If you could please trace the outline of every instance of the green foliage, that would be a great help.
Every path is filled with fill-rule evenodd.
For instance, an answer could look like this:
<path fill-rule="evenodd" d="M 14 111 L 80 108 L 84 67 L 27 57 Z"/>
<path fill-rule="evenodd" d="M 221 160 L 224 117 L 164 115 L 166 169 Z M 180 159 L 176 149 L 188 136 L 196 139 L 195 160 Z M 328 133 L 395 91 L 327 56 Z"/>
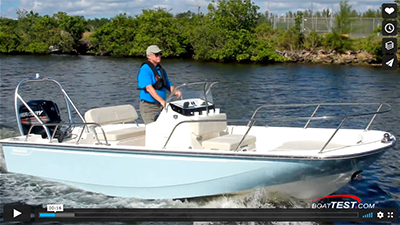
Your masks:
<path fill-rule="evenodd" d="M 312 48 L 314 49 L 322 46 L 322 44 L 323 40 L 324 40 L 322 36 L 318 35 L 314 29 L 306 38 L 305 40 L 305 44 L 304 46 L 308 48 Z"/>
<path fill-rule="evenodd" d="M 271 23 L 274 16 L 273 14 L 267 11 L 265 12 L 263 13 L 265 14 L 260 14 L 258 21 L 258 25 L 267 24 L 271 26 L 272 26 L 272 23 Z"/>
<path fill-rule="evenodd" d="M 133 17 L 129 17 L 125 14 L 121 14 L 111 19 L 111 22 L 106 24 L 100 28 L 96 30 L 94 34 L 90 36 L 90 40 L 94 47 L 93 53 L 103 55 L 125 56 L 129 55 L 134 43 L 134 39 L 137 32 L 136 31 L 138 26 L 136 21 Z"/>
<path fill-rule="evenodd" d="M 3 18 L 0 18 L 0 52 L 5 53 L 11 53 L 16 51 L 17 47 L 19 44 L 19 39 L 16 33 L 17 21 L 11 19 L 5 18 L 1 17 Z"/>
<path fill-rule="evenodd" d="M 279 40 L 279 45 L 281 48 L 282 49 L 287 49 L 293 51 L 296 47 L 295 48 L 295 43 L 294 39 L 297 38 L 295 33 L 294 33 L 293 29 L 288 29 L 290 30 L 285 31 Z"/>
<path fill-rule="evenodd" d="M 200 26 L 201 21 L 203 21 L 205 15 L 201 14 L 196 14 L 190 11 L 186 11 L 188 12 L 178 14 L 175 16 L 177 24 L 177 28 L 180 34 L 179 36 L 180 40 L 179 41 L 184 49 L 183 55 L 182 53 L 181 56 L 186 57 L 192 57 L 194 53 L 194 51 L 191 41 L 190 43 L 190 38 L 193 28 L 196 27 Z"/>
<path fill-rule="evenodd" d="M 155 10 L 143 10 L 141 15 L 136 18 L 138 24 L 137 29 L 134 40 L 135 40 L 135 44 L 131 50 L 129 55 L 136 56 L 144 56 L 147 47 L 153 44 L 158 45 L 163 51 L 163 55 L 167 56 L 178 56 L 186 51 L 180 42 L 181 40 L 181 34 L 178 28 L 178 24 L 176 20 L 171 13 L 167 12 L 166 9 L 163 9 L 160 8 Z"/>
<path fill-rule="evenodd" d="M 199 59 L 223 61 L 236 61 L 240 62 L 261 61 L 283 61 L 285 58 L 277 54 L 275 50 L 275 44 L 268 39 L 274 31 L 270 26 L 263 24 L 257 26 L 259 15 L 257 12 L 258 7 L 254 5 L 249 1 L 241 1 L 233 0 L 229 1 L 221 0 L 216 3 L 217 8 L 212 4 L 209 5 L 209 13 L 197 21 L 197 26 L 191 30 L 189 37 L 189 41 L 193 47 L 195 59 Z"/>
<path fill-rule="evenodd" d="M 112 20 L 105 18 L 97 18 L 93 19 L 89 19 L 87 20 L 87 24 L 89 31 L 94 31 L 99 28 L 110 22 Z"/>
<path fill-rule="evenodd" d="M 25 51 L 29 53 L 44 54 L 48 52 L 49 48 L 47 44 L 43 42 L 35 42 L 30 44 L 29 44 Z"/>
<path fill-rule="evenodd" d="M 348 36 L 351 30 L 351 23 L 354 21 L 351 18 L 355 16 L 354 10 L 352 10 L 352 6 L 348 3 L 348 0 L 340 1 L 340 9 L 338 13 L 335 18 L 335 27 L 333 28 L 331 33 L 327 35 L 325 41 L 325 45 L 337 51 L 342 52 L 346 50 L 351 50 L 352 40 Z"/>
<path fill-rule="evenodd" d="M 376 35 L 381 33 L 382 31 L 382 26 L 379 26 L 372 31 L 372 35 Z"/>
<path fill-rule="evenodd" d="M 205 60 L 245 62 L 268 62 L 287 61 L 288 59 L 277 53 L 276 49 L 293 50 L 299 50 L 305 48 L 328 48 L 343 52 L 350 49 L 363 49 L 381 58 L 381 46 L 375 37 L 361 39 L 355 42 L 347 36 L 355 28 L 351 28 L 352 18 L 356 16 L 371 17 L 376 16 L 381 11 L 372 9 L 361 14 L 352 9 L 347 0 L 340 2 L 340 11 L 335 15 L 335 24 L 331 33 L 322 36 L 313 31 L 307 35 L 303 32 L 304 17 L 332 17 L 332 12 L 328 9 L 321 12 L 313 12 L 309 10 L 294 12 L 288 12 L 287 17 L 295 19 L 295 25 L 287 30 L 273 28 L 272 19 L 275 15 L 269 12 L 262 14 L 258 13 L 259 7 L 249 0 L 213 0 L 208 7 L 208 13 L 204 14 L 189 11 L 173 15 L 165 9 L 143 10 L 141 15 L 132 17 L 125 14 L 120 14 L 111 19 L 91 19 L 87 20 L 79 16 L 69 16 L 64 12 L 59 12 L 51 16 L 42 16 L 31 11 L 17 10 L 18 20 L 0 18 L 0 52 L 7 53 L 23 53 L 44 54 L 51 53 L 49 49 L 58 49 L 65 53 L 77 52 L 83 42 L 89 42 L 92 47 L 90 53 L 101 55 L 144 57 L 147 46 L 155 44 L 162 48 L 164 57 L 181 57 Z M 83 32 L 91 30 L 91 35 L 86 35 L 82 41 Z M 374 32 L 380 32 L 380 26 Z M 394 0 L 400 5 L 400 0 Z"/>
<path fill-rule="evenodd" d="M 293 27 L 293 31 L 295 35 L 295 39 L 294 39 L 297 49 L 302 48 L 304 43 L 305 37 L 303 31 L 303 20 L 304 22 L 303 14 L 300 12 L 298 12 L 296 17 L 295 20 L 295 26 Z"/>
<path fill-rule="evenodd" d="M 353 17 L 374 18 L 379 18 L 382 16 L 381 13 L 381 9 L 368 9 L 367 11 L 363 12 L 358 12 L 355 10 L 351 10 L 349 13 L 350 16 Z M 309 9 L 301 11 L 304 17 L 324 18 L 328 18 L 331 17 L 332 11 L 329 9 L 324 9 L 321 11 L 317 11 Z M 291 18 L 295 18 L 297 14 L 296 12 L 288 11 L 285 15 L 286 17 Z M 395 2 L 398 1 L 399 0 L 395 0 Z"/>
<path fill-rule="evenodd" d="M 348 0 L 345 0 L 340 2 L 340 9 L 338 13 L 335 18 L 335 30 L 337 30 L 339 34 L 349 34 L 351 30 L 351 24 L 354 20 L 355 19 L 350 19 L 354 16 L 352 12 L 352 7 L 349 3 Z"/>
<path fill-rule="evenodd" d="M 209 11 L 208 16 L 212 18 L 222 29 L 226 29 L 232 31 L 248 30 L 252 30 L 256 27 L 260 14 L 256 11 L 260 8 L 249 0 L 220 0 L 216 3 L 217 7 L 214 7 L 215 2 L 214 0 L 209 4 L 208 9 Z"/>
<path fill-rule="evenodd" d="M 343 52 L 346 50 L 352 50 L 352 40 L 348 37 L 344 35 L 339 33 L 339 31 L 335 30 L 333 30 L 332 33 L 330 33 L 325 36 L 324 45 L 324 46 L 328 48 L 333 49 L 339 52 Z"/>
<path fill-rule="evenodd" d="M 378 9 L 374 10 L 370 8 L 370 10 L 369 8 L 366 12 L 362 13 L 362 17 L 367 18 L 378 18 L 382 16 L 382 13 L 380 9 Z"/>
<path fill-rule="evenodd" d="M 220 58 L 217 53 L 222 49 L 225 43 L 226 38 L 225 31 L 219 28 L 211 18 L 207 17 L 203 17 L 199 23 L 199 24 L 189 31 L 189 41 L 193 47 L 193 58 L 196 59 L 210 60 L 211 59 L 218 59 Z"/>
<path fill-rule="evenodd" d="M 69 16 L 65 13 L 60 12 L 51 17 L 47 15 L 43 16 L 39 16 L 39 14 L 32 11 L 28 12 L 25 10 L 17 10 L 18 19 L 16 20 L 1 18 L 0 39 L 0 51 L 9 53 L 16 52 L 21 52 L 37 54 L 45 54 L 50 53 L 49 48 L 59 49 L 63 52 L 68 53 L 79 47 L 79 42 L 83 33 L 86 29 L 86 22 L 83 17 L 72 16 L 74 17 Z"/>
<path fill-rule="evenodd" d="M 4 25 L 0 26 L 0 52 L 5 53 L 11 53 L 16 51 L 17 47 L 19 44 L 19 40 L 12 27 L 8 26 L 2 26 Z"/>
<path fill-rule="evenodd" d="M 284 62 L 289 60 L 290 59 L 284 57 L 284 56 L 277 54 L 276 49 L 276 44 L 272 42 L 267 38 L 260 38 L 255 41 L 254 45 L 251 49 L 252 54 L 250 60 L 256 62 Z"/>
<path fill-rule="evenodd" d="M 73 40 L 74 46 L 76 48 L 79 46 L 79 42 L 82 37 L 83 33 L 88 30 L 86 21 L 83 17 L 77 16 L 69 16 L 64 12 L 59 12 L 53 16 L 56 18 L 60 28 L 71 36 Z"/>
<path fill-rule="evenodd" d="M 282 32 L 281 30 L 273 29 L 272 25 L 271 25 L 268 23 L 264 23 L 257 26 L 254 31 L 258 40 L 263 38 L 268 39 L 269 43 L 273 44 L 275 47 L 277 44 Z"/>
<path fill-rule="evenodd" d="M 395 3 L 397 3 L 397 10 L 398 8 L 397 12 L 398 14 L 397 18 L 398 34 L 400 34 L 400 28 L 399 30 L 400 26 L 400 0 L 394 0 Z"/>
<path fill-rule="evenodd" d="M 293 50 L 297 50 L 303 48 L 304 40 L 305 42 L 305 37 L 303 31 L 303 13 L 299 11 L 296 15 L 295 20 L 295 26 L 283 33 L 282 37 L 279 41 L 279 46 L 280 44 L 281 48 Z"/>
<path fill-rule="evenodd" d="M 276 50 L 278 47 L 279 42 L 284 32 L 279 29 L 273 29 L 271 25 L 267 24 L 262 24 L 257 26 L 255 30 L 256 38 L 254 45 L 251 50 L 252 52 L 251 61 L 258 62 L 258 61 L 263 62 L 282 62 L 290 60 L 281 55 L 277 54 Z"/>
<path fill-rule="evenodd" d="M 29 44 L 30 46 L 34 42 L 36 42 L 37 31 L 34 30 L 35 24 L 40 16 L 37 13 L 33 13 L 33 11 L 30 11 L 29 13 L 25 10 L 17 10 L 18 18 L 18 24 L 16 29 L 16 33 L 17 35 L 20 39 L 20 43 L 17 47 L 17 51 L 24 52 L 30 52 L 35 51 L 34 49 L 30 49 Z"/>
<path fill-rule="evenodd" d="M 181 13 L 176 14 L 175 17 L 177 20 L 186 21 L 191 21 L 197 17 L 197 13 L 196 15 L 194 12 L 189 11 Z"/>
<path fill-rule="evenodd" d="M 382 48 L 382 39 L 374 34 L 368 37 L 360 39 L 354 41 L 354 48 L 362 50 L 364 50 L 370 53 L 379 61 L 381 60 L 383 55 Z"/>
<path fill-rule="evenodd" d="M 10 19 L 5 17 L 0 17 L 0 26 L 16 27 L 17 27 L 18 23 L 17 20 Z"/>

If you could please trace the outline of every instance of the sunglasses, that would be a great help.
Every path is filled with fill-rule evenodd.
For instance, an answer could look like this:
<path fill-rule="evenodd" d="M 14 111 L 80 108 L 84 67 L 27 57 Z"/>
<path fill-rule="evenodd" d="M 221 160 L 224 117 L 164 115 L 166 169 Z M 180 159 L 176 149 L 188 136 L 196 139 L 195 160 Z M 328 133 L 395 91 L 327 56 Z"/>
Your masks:
<path fill-rule="evenodd" d="M 155 53 L 153 54 L 157 57 L 162 56 L 162 53 Z"/>

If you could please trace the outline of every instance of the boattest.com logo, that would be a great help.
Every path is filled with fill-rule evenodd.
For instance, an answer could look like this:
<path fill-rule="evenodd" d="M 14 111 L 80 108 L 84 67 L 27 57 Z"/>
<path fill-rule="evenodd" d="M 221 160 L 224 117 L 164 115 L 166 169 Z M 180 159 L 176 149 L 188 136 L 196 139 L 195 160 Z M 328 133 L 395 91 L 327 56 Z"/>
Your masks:
<path fill-rule="evenodd" d="M 315 201 L 323 199 L 332 198 L 349 198 L 354 200 L 346 201 L 342 201 L 344 200 L 338 201 L 331 201 L 327 203 L 312 203 L 312 209 L 370 209 L 375 208 L 375 203 L 361 203 L 361 199 L 359 197 L 352 195 L 328 195 L 330 196 L 326 196 L 314 199 L 311 201 Z"/>

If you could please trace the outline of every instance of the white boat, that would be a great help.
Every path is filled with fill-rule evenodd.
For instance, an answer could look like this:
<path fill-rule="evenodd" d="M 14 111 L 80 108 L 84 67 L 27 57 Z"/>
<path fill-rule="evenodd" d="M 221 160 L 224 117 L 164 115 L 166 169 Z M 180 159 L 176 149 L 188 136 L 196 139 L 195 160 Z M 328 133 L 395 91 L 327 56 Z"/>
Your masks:
<path fill-rule="evenodd" d="M 304 199 L 311 199 L 329 194 L 343 186 L 374 162 L 378 157 L 395 144 L 396 138 L 388 132 L 369 129 L 377 115 L 390 111 L 390 105 L 383 103 L 344 103 L 265 105 L 259 107 L 248 120 L 228 120 L 226 115 L 215 105 L 211 95 L 211 87 L 216 83 L 200 82 L 179 86 L 186 98 L 176 99 L 168 99 L 167 104 L 155 122 L 147 125 L 137 124 L 138 115 L 133 105 L 123 105 L 92 108 L 82 115 L 59 82 L 50 78 L 42 78 L 38 77 L 22 80 L 15 89 L 15 110 L 20 136 L 0 140 L 5 164 L 4 169 L 11 173 L 25 174 L 63 183 L 86 190 L 112 196 L 133 197 L 145 199 L 185 198 L 247 192 L 257 188 L 264 188 L 268 191 L 281 193 Z M 58 85 L 65 100 L 68 113 L 68 122 L 61 120 L 57 105 L 50 101 L 25 101 L 18 92 L 23 83 L 50 82 Z M 372 112 L 355 113 L 352 108 L 346 111 L 336 110 L 339 115 L 318 116 L 324 107 L 374 107 Z M 367 117 L 364 128 L 344 129 L 344 124 L 350 119 Z M 287 121 L 301 123 L 301 127 L 268 126 L 275 121 L 282 122 Z M 339 120 L 338 124 L 331 128 L 323 127 L 314 127 L 320 122 Z M 203 97 L 190 96 L 185 88 L 191 91 L 199 90 Z M 273 118 L 272 114 L 277 112 L 282 118 Z M 262 111 L 267 112 L 266 116 L 260 117 Z M 295 113 L 308 116 L 291 116 Z M 200 85 L 201 89 L 193 88 Z"/>

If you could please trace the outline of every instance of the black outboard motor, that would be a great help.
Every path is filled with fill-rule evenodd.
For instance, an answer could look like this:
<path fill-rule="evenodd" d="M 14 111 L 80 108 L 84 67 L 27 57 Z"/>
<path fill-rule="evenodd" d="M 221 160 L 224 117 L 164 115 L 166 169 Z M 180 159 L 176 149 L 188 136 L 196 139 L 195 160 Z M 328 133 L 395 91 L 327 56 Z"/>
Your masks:
<path fill-rule="evenodd" d="M 33 101 L 26 102 L 36 115 L 45 123 L 60 123 L 61 121 L 60 111 L 59 110 L 57 104 L 51 101 L 43 100 L 33 100 Z M 42 138 L 48 138 L 45 130 L 27 108 L 23 104 L 19 109 L 19 113 L 24 135 L 26 135 L 30 129 L 31 125 L 37 125 L 32 128 L 30 133 L 41 134 Z M 51 135 L 53 135 L 56 126 L 48 126 Z M 58 136 L 62 133 L 57 131 L 54 137 L 59 138 Z"/>

